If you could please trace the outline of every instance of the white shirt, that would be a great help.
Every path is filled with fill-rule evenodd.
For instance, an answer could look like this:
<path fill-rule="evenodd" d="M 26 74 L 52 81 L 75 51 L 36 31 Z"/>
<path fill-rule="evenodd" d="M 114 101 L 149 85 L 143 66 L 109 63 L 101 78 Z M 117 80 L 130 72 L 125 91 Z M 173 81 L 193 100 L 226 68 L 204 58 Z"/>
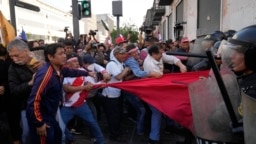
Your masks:
<path fill-rule="evenodd" d="M 162 53 L 162 61 L 165 63 L 171 64 L 175 64 L 179 61 L 181 60 L 176 57 L 171 55 L 167 55 L 166 53 Z M 148 52 L 148 48 L 145 48 L 141 50 L 147 53 L 147 55 L 149 55 Z"/>
<path fill-rule="evenodd" d="M 79 99 L 80 102 L 81 98 L 80 100 L 80 93 L 83 91 L 80 91 L 73 93 L 72 96 L 70 96 L 67 100 L 67 93 L 63 92 L 63 106 L 70 107 L 74 105 Z M 65 77 L 63 81 L 63 84 L 73 85 L 72 84 L 76 79 L 78 77 Z M 82 80 L 83 78 L 83 84 L 82 82 L 80 86 L 83 86 L 86 81 L 86 77 L 81 76 Z M 79 70 L 84 70 L 83 68 L 79 68 Z M 86 101 L 84 100 L 83 100 L 84 102 Z"/>
<path fill-rule="evenodd" d="M 92 64 L 90 64 L 87 69 L 91 71 L 92 72 L 102 72 L 106 70 L 105 68 L 98 64 L 94 63 Z"/>
<path fill-rule="evenodd" d="M 106 67 L 107 72 L 111 75 L 111 78 L 109 82 L 111 83 L 118 82 L 122 82 L 122 80 L 117 80 L 115 77 L 121 73 L 124 68 L 123 65 L 123 63 L 120 63 L 115 57 L 114 60 L 109 62 Z M 102 95 L 107 97 L 110 98 L 118 98 L 121 94 L 121 90 L 116 88 L 111 87 L 107 87 L 103 89 Z"/>
<path fill-rule="evenodd" d="M 158 72 L 163 74 L 163 67 L 164 69 L 163 65 L 163 61 L 161 57 L 160 61 L 155 60 L 155 59 L 148 54 L 144 61 L 143 66 L 144 70 L 149 71 L 151 71 Z"/>
<path fill-rule="evenodd" d="M 168 54 L 164 53 L 162 55 L 162 61 L 165 63 L 171 64 L 175 64 L 179 61 L 181 60 L 176 57 L 171 55 L 166 55 Z"/>
<path fill-rule="evenodd" d="M 87 101 L 83 98 L 82 100 L 80 97 L 80 93 L 83 91 L 78 91 L 72 94 L 72 96 L 69 96 L 71 97 L 67 99 L 67 94 L 64 90 L 63 95 L 63 106 L 67 107 L 71 107 L 72 106 L 78 101 L 85 101 L 83 102 Z M 82 86 L 87 82 L 89 82 L 93 84 L 96 84 L 96 82 L 94 78 L 90 76 L 81 76 L 82 80 L 83 78 L 83 83 L 80 83 L 82 84 L 78 86 Z M 63 81 L 63 84 L 73 85 L 72 84 L 76 79 L 78 77 L 65 77 Z M 86 69 L 80 68 L 78 69 L 80 70 L 84 70 Z"/>

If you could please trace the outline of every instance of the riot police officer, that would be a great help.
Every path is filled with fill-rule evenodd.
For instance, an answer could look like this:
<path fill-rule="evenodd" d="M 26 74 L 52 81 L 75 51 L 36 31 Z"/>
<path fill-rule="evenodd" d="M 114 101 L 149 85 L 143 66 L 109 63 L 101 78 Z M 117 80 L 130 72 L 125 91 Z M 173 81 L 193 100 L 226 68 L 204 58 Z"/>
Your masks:
<path fill-rule="evenodd" d="M 226 45 L 227 49 L 232 50 L 234 50 L 233 51 L 230 56 L 231 64 L 231 66 L 230 64 L 232 70 L 239 75 L 239 80 L 238 80 L 240 88 L 241 88 L 242 100 L 241 106 L 239 108 L 240 113 L 243 117 L 244 134 L 245 142 L 247 144 L 251 144 L 255 143 L 256 139 L 254 135 L 256 132 L 256 120 L 255 122 L 256 116 L 256 62 L 256 25 L 253 25 L 246 27 L 236 33 L 235 34 L 232 38 L 228 40 L 228 44 Z"/>

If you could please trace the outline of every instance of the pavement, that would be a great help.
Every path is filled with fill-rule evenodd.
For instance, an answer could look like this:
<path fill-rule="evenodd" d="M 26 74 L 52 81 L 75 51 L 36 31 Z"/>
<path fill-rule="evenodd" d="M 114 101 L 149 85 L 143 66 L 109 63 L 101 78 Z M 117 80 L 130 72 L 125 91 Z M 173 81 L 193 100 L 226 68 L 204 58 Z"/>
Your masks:
<path fill-rule="evenodd" d="M 121 130 L 122 128 L 123 133 L 122 138 L 127 142 L 118 142 L 112 141 L 109 139 L 108 138 L 108 127 L 107 122 L 105 118 L 105 114 L 104 117 L 102 114 L 102 118 L 99 122 L 99 124 L 103 133 L 105 137 L 105 143 L 108 144 L 148 144 L 148 137 L 150 129 L 149 126 L 151 125 L 149 124 L 150 120 L 145 122 L 149 123 L 147 124 L 145 124 L 145 132 L 147 132 L 143 135 L 136 135 L 135 131 L 136 127 L 136 122 L 130 120 L 127 115 L 124 115 L 122 121 Z M 164 127 L 165 123 L 162 123 L 163 127 L 161 130 L 161 144 L 190 144 L 190 141 L 189 143 L 185 143 L 185 138 L 183 133 L 181 132 L 179 133 L 175 132 L 171 133 L 173 132 L 166 133 L 165 129 Z M 84 126 L 82 129 L 82 134 L 80 135 L 75 135 L 75 140 L 76 138 L 75 144 L 93 144 L 93 142 L 90 137 L 90 133 L 89 132 L 88 127 Z"/>

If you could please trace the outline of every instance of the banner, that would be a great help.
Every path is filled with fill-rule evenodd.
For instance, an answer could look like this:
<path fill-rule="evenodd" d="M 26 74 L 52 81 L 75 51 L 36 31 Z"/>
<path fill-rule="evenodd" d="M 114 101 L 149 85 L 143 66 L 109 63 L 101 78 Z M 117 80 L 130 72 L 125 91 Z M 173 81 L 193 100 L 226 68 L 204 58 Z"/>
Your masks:
<path fill-rule="evenodd" d="M 1 43 L 5 46 L 12 40 L 15 38 L 15 31 L 13 27 L 4 16 L 0 10 L 0 34 L 1 32 L 0 37 L 1 35 L 0 39 L 1 37 Z"/>
<path fill-rule="evenodd" d="M 188 85 L 193 82 L 197 81 L 202 76 L 207 77 L 210 71 L 203 71 L 199 72 L 175 73 L 169 74 L 165 74 L 162 78 L 156 79 L 158 78 L 147 78 L 136 80 L 126 81 L 119 83 L 110 83 L 106 85 L 114 87 L 133 93 L 144 101 L 150 104 L 156 108 L 164 114 L 171 118 L 185 127 L 191 129 L 193 125 L 192 114 L 189 95 L 188 90 Z"/>

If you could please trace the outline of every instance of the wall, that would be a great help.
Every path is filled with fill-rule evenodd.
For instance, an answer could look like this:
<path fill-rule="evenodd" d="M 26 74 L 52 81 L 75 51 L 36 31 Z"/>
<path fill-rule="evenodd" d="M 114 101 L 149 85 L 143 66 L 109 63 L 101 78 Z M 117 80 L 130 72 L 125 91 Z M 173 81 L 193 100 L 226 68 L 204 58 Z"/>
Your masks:
<path fill-rule="evenodd" d="M 222 21 L 222 25 L 221 30 L 224 31 L 228 30 L 229 29 L 239 30 L 242 28 L 256 23 L 256 14 L 255 16 L 256 1 L 254 0 L 222 0 Z"/>
<path fill-rule="evenodd" d="M 196 37 L 197 21 L 197 0 L 189 0 L 185 2 L 185 6 L 184 6 L 187 12 L 184 13 L 184 21 L 188 22 L 184 26 L 185 30 L 185 34 L 187 35 L 190 40 L 195 39 Z"/>

